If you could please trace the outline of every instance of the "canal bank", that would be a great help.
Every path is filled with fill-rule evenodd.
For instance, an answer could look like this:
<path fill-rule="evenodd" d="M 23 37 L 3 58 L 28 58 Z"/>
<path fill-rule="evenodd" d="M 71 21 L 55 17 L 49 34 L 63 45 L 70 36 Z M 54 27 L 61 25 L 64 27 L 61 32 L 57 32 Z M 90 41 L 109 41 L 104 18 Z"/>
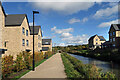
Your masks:
<path fill-rule="evenodd" d="M 107 79 L 115 78 L 115 74 L 114 74 L 111 72 L 104 72 L 106 73 L 101 72 L 101 70 L 94 65 L 92 64 L 85 64 L 81 61 L 74 57 L 66 53 L 63 53 L 61 54 L 65 69 L 66 75 L 67 73 L 67 78 L 74 79 L 72 78 L 77 78 L 81 79 L 79 78 L 88 79 L 92 78 L 97 79 L 95 78 L 100 79 L 102 79 L 107 78 L 105 79 L 109 78 Z"/>
<path fill-rule="evenodd" d="M 95 59 L 91 58 L 78 55 L 73 54 L 69 54 L 72 56 L 83 62 L 85 64 L 93 64 L 97 66 L 97 67 L 102 69 L 102 72 L 113 72 L 116 76 L 117 78 L 120 77 L 120 65 L 117 64 L 112 62 L 107 62 Z"/>

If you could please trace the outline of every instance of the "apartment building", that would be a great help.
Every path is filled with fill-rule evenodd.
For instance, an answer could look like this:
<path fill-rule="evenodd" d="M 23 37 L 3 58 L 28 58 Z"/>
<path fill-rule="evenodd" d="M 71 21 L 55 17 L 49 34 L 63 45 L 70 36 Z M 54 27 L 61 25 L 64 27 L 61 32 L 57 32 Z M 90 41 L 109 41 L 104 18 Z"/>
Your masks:
<path fill-rule="evenodd" d="M 95 35 L 91 37 L 90 37 L 88 41 L 89 47 L 89 49 L 94 49 L 98 47 L 101 48 L 101 45 L 106 41 L 104 37 L 102 36 Z"/>
<path fill-rule="evenodd" d="M 35 52 L 38 52 L 42 51 L 42 33 L 41 26 L 34 26 L 34 44 Z M 30 44 L 32 52 L 33 52 L 33 26 L 30 26 L 30 42 L 31 40 Z"/>
<path fill-rule="evenodd" d="M 52 51 L 52 39 L 42 39 L 42 51 L 44 52 L 48 51 Z"/>
<path fill-rule="evenodd" d="M 120 46 L 120 24 L 111 24 L 111 26 L 108 33 L 109 33 L 109 42 L 111 43 L 112 47 L 114 47 L 119 48 Z"/>

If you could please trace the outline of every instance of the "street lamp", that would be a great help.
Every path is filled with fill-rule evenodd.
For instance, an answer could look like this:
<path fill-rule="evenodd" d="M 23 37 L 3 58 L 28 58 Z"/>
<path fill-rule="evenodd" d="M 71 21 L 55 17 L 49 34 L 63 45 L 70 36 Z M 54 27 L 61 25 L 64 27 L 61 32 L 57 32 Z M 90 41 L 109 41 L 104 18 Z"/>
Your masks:
<path fill-rule="evenodd" d="M 34 53 L 34 14 L 39 14 L 39 12 L 37 11 L 33 11 L 33 71 L 35 70 L 35 66 Z"/>

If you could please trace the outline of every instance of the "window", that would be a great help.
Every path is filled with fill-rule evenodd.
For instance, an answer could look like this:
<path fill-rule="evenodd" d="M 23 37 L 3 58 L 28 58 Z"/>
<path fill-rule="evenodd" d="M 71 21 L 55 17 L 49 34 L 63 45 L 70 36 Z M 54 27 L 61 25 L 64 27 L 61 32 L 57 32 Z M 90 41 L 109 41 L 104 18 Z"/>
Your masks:
<path fill-rule="evenodd" d="M 96 44 L 98 44 L 97 42 Z"/>
<path fill-rule="evenodd" d="M 38 35 L 38 39 L 40 39 L 40 35 Z"/>
<path fill-rule="evenodd" d="M 113 38 L 113 41 L 115 41 L 115 38 Z"/>
<path fill-rule="evenodd" d="M 98 39 L 95 40 L 98 41 Z"/>
<path fill-rule="evenodd" d="M 40 47 L 40 43 L 38 43 L 38 47 Z"/>
<path fill-rule="evenodd" d="M 25 28 L 22 28 L 22 32 L 24 36 L 25 33 Z"/>
<path fill-rule="evenodd" d="M 110 39 L 110 42 L 112 42 L 112 39 Z"/>
<path fill-rule="evenodd" d="M 112 36 L 112 33 L 110 33 L 110 36 Z"/>
<path fill-rule="evenodd" d="M 115 35 L 115 32 L 113 32 L 113 35 Z"/>
<path fill-rule="evenodd" d="M 28 36 L 28 30 L 26 30 L 26 36 Z"/>
<path fill-rule="evenodd" d="M 4 44 L 4 47 L 6 47 L 6 41 Z"/>
<path fill-rule="evenodd" d="M 26 45 L 29 46 L 29 42 L 30 41 L 26 40 Z"/>
<path fill-rule="evenodd" d="M 115 44 L 113 44 L 113 47 L 115 47 Z"/>
<path fill-rule="evenodd" d="M 25 46 L 25 39 L 22 39 L 22 45 Z"/>
<path fill-rule="evenodd" d="M 45 44 L 48 44 L 48 42 L 45 42 Z"/>

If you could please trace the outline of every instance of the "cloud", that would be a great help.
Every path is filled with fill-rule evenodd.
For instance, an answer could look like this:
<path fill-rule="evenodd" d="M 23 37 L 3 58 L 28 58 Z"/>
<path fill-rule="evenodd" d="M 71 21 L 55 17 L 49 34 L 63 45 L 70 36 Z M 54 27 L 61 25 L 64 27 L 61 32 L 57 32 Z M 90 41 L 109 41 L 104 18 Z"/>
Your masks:
<path fill-rule="evenodd" d="M 111 21 L 107 22 L 104 22 L 97 26 L 100 27 L 108 27 L 112 24 L 118 24 L 118 19 L 116 20 Z"/>
<path fill-rule="evenodd" d="M 73 18 L 69 20 L 68 23 L 71 24 L 75 23 L 80 22 L 80 19 Z"/>
<path fill-rule="evenodd" d="M 84 35 L 80 35 L 74 36 L 70 33 L 74 31 L 70 31 L 74 29 L 70 28 L 66 29 L 58 29 L 55 27 L 51 28 L 51 31 L 54 31 L 54 33 L 59 34 L 61 35 L 57 37 L 60 37 L 63 42 L 64 40 L 66 45 L 77 44 L 86 44 L 88 40 L 88 35 L 82 34 Z M 60 31 L 61 31 L 61 32 L 60 33 Z"/>
<path fill-rule="evenodd" d="M 66 2 L 62 1 L 64 2 L 38 2 L 32 3 L 33 7 L 34 7 L 41 10 L 43 12 L 55 11 L 62 14 L 70 15 L 78 12 L 82 10 L 87 10 L 93 6 L 94 4 L 94 2 L 77 2 L 79 3 L 73 2 Z"/>
<path fill-rule="evenodd" d="M 42 39 L 51 39 L 57 37 L 54 35 L 52 36 L 43 36 Z"/>
<path fill-rule="evenodd" d="M 110 1 L 109 6 L 114 6 L 119 4 L 116 2 L 111 2 Z"/>
<path fill-rule="evenodd" d="M 69 22 L 67 23 L 72 24 L 81 22 L 85 23 L 84 22 L 88 21 L 88 18 L 86 17 L 81 20 L 76 18 L 73 18 L 67 21 Z"/>
<path fill-rule="evenodd" d="M 88 18 L 84 17 L 86 18 L 83 18 L 82 22 L 87 22 L 88 20 Z"/>
<path fill-rule="evenodd" d="M 30 22 L 29 25 L 32 26 L 33 26 L 33 22 Z"/>
<path fill-rule="evenodd" d="M 61 29 L 57 29 L 55 25 L 52 29 L 51 27 L 51 31 L 53 31 L 58 34 L 64 33 L 68 33 L 73 31 L 73 28 Z"/>
<path fill-rule="evenodd" d="M 72 34 L 68 33 L 62 33 L 60 37 L 63 38 L 72 36 Z"/>
<path fill-rule="evenodd" d="M 84 35 L 73 36 L 65 38 L 62 38 L 63 41 L 66 41 L 66 44 L 79 44 L 77 45 L 82 44 L 87 44 L 88 39 L 88 35 L 82 34 Z"/>
<path fill-rule="evenodd" d="M 66 44 L 64 43 L 61 43 L 57 44 L 57 46 L 66 46 Z"/>
<path fill-rule="evenodd" d="M 2 2 L 119 2 L 119 0 L 0 0 Z"/>
<path fill-rule="evenodd" d="M 116 6 L 109 7 L 105 9 L 101 9 L 96 12 L 93 16 L 95 19 L 107 17 L 112 15 L 118 12 L 118 5 L 114 5 Z"/>
<path fill-rule="evenodd" d="M 29 25 L 32 26 L 33 26 L 33 22 L 30 22 Z M 37 25 L 35 22 L 34 25 Z"/>

